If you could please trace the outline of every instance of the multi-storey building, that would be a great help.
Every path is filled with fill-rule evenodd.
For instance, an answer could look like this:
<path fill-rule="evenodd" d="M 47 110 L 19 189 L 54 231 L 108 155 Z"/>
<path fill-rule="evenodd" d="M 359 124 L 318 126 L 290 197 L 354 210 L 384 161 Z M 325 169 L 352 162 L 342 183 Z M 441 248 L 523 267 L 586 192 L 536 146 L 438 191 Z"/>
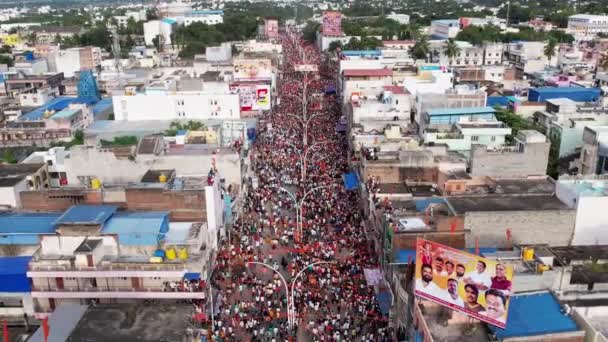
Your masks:
<path fill-rule="evenodd" d="M 597 36 L 600 33 L 608 33 L 608 16 L 604 15 L 582 14 L 577 14 L 569 17 L 567 31 L 576 37 L 582 40 L 587 40 Z"/>

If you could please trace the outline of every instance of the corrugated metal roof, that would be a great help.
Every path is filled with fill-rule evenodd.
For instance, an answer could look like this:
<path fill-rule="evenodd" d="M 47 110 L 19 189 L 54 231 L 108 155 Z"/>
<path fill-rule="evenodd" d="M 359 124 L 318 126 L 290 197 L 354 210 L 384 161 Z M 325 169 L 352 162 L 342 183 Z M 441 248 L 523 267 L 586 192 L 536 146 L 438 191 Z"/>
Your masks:
<path fill-rule="evenodd" d="M 428 111 L 428 116 L 451 115 L 460 115 L 479 114 L 483 114 L 494 113 L 497 111 L 492 107 L 487 106 L 485 107 L 476 107 L 454 108 L 449 108 L 433 109 Z"/>
<path fill-rule="evenodd" d="M 119 206 L 105 205 L 76 205 L 71 207 L 62 215 L 57 219 L 56 224 L 101 224 L 108 220 L 117 210 Z"/>
<path fill-rule="evenodd" d="M 512 296 L 510 301 L 506 327 L 504 330 L 494 326 L 489 326 L 489 329 L 494 332 L 499 340 L 512 337 L 521 337 L 560 333 L 577 331 L 580 330 L 574 320 L 569 316 L 562 313 L 560 304 L 550 292 L 545 292 L 538 294 Z"/>
<path fill-rule="evenodd" d="M 61 214 L 49 214 L 27 213 L 9 213 L 0 215 L 0 234 L 39 234 L 52 233 L 55 231 L 54 222 L 59 218 Z"/>
<path fill-rule="evenodd" d="M 543 93 L 569 93 L 586 92 L 599 93 L 601 89 L 597 88 L 574 87 L 541 87 L 537 88 L 530 88 L 529 91 Z"/>
<path fill-rule="evenodd" d="M 377 50 L 345 50 L 341 52 L 341 53 L 346 56 L 381 56 L 381 51 Z"/>
<path fill-rule="evenodd" d="M 29 280 L 26 274 L 28 269 L 28 264 L 32 256 L 18 256 L 16 257 L 0 257 L 0 292 L 30 292 L 31 288 Z"/>
<path fill-rule="evenodd" d="M 169 212 L 130 212 L 128 213 L 116 213 L 105 225 L 102 231 L 103 234 L 117 234 L 119 239 L 119 243 L 123 245 L 156 245 L 159 240 L 163 239 L 169 228 L 168 220 Z"/>

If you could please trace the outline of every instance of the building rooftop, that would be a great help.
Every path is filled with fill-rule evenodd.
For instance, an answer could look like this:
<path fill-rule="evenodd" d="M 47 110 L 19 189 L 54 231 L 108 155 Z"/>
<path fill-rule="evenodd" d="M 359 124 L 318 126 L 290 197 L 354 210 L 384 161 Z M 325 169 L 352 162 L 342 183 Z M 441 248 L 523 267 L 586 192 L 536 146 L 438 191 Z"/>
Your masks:
<path fill-rule="evenodd" d="M 175 177 L 175 169 L 169 169 L 165 170 L 148 170 L 141 179 L 141 182 L 146 183 L 160 183 L 159 179 L 161 175 L 163 175 L 167 177 L 167 182 L 171 180 Z"/>
<path fill-rule="evenodd" d="M 358 70 L 348 69 L 343 71 L 343 76 L 346 77 L 366 77 L 370 76 L 371 77 L 376 76 L 380 77 L 384 76 L 388 77 L 393 75 L 393 73 L 392 69 L 384 68 L 382 69 L 356 69 Z"/>
<path fill-rule="evenodd" d="M 462 215 L 467 212 L 484 211 L 511 211 L 534 210 L 568 210 L 569 208 L 555 196 L 549 195 L 520 195 L 518 196 L 488 196 L 466 197 L 454 197 L 446 199 L 450 207 L 454 210 L 457 215 Z"/>
<path fill-rule="evenodd" d="M 476 107 L 454 108 L 448 108 L 432 109 L 427 112 L 428 116 L 454 115 L 460 115 L 481 114 L 494 113 L 497 111 L 492 107 L 485 106 L 487 107 Z"/>
<path fill-rule="evenodd" d="M 117 211 L 118 207 L 110 205 L 74 205 L 67 210 L 57 219 L 56 224 L 102 224 L 105 222 Z"/>
<path fill-rule="evenodd" d="M 345 56 L 381 56 L 382 52 L 378 50 L 344 50 L 340 52 Z"/>
<path fill-rule="evenodd" d="M 589 261 L 595 259 L 603 260 L 608 262 L 608 245 L 591 245 L 589 246 L 573 246 L 555 247 L 551 247 L 552 252 L 563 264 L 568 265 L 573 261 Z"/>
<path fill-rule="evenodd" d="M 31 258 L 31 256 L 4 256 L 0 258 L 0 292 L 30 292 L 31 290 L 30 282 L 27 276 L 28 265 Z"/>
<path fill-rule="evenodd" d="M 122 212 L 114 214 L 107 222 L 102 230 L 102 234 L 117 234 L 121 245 L 157 245 L 159 241 L 163 239 L 169 228 L 168 222 L 169 212 Z"/>
<path fill-rule="evenodd" d="M 400 86 L 391 85 L 387 85 L 382 88 L 386 91 L 389 91 L 393 93 L 394 94 L 400 95 L 405 94 L 409 94 L 409 93 L 404 87 Z"/>
<path fill-rule="evenodd" d="M 79 97 L 58 97 L 53 99 L 47 103 L 29 112 L 22 115 L 19 120 L 22 121 L 33 121 L 42 120 L 46 111 L 51 110 L 55 111 L 59 111 L 63 110 L 73 103 L 81 103 L 89 105 L 94 105 L 99 102 L 97 98 Z"/>
<path fill-rule="evenodd" d="M 555 192 L 555 185 L 553 181 L 548 178 L 544 178 L 540 179 L 498 179 L 494 180 L 496 187 L 494 191 L 497 194 L 546 194 L 551 194 Z"/>
<path fill-rule="evenodd" d="M 569 316 L 562 313 L 562 309 L 557 299 L 549 292 L 543 292 L 527 295 L 518 295 L 512 296 L 510 301 L 506 329 L 501 329 L 494 326 L 489 326 L 489 329 L 496 335 L 499 340 L 503 340 L 508 338 L 534 336 L 578 331 L 579 329 L 574 320 Z"/>
<path fill-rule="evenodd" d="M 191 12 L 185 14 L 185 16 L 207 15 L 215 15 L 213 14 L 219 15 L 223 15 L 225 11 L 221 10 L 195 10 Z"/>
<path fill-rule="evenodd" d="M 49 213 L 42 214 L 38 213 L 4 213 L 0 215 L 0 245 L 8 244 L 25 245 L 35 245 L 39 244 L 39 234 L 51 234 L 55 232 L 55 221 L 59 218 L 61 214 Z"/>
<path fill-rule="evenodd" d="M 61 119 L 65 119 L 70 118 L 75 115 L 81 110 L 78 109 L 65 109 L 58 112 L 57 112 L 50 117 L 50 119 L 56 119 L 54 120 Z"/>
<path fill-rule="evenodd" d="M 65 341 L 105 342 L 110 341 L 135 342 L 182 341 L 188 329 L 196 327 L 190 323 L 192 318 L 195 313 L 193 305 L 163 305 L 162 311 L 156 306 L 129 304 L 99 304 L 88 308 L 76 326 Z"/>
<path fill-rule="evenodd" d="M 41 169 L 45 165 L 40 163 L 26 164 L 21 163 L 19 164 L 0 164 L 0 187 L 11 187 L 15 185 L 20 182 L 28 176 L 36 172 Z"/>

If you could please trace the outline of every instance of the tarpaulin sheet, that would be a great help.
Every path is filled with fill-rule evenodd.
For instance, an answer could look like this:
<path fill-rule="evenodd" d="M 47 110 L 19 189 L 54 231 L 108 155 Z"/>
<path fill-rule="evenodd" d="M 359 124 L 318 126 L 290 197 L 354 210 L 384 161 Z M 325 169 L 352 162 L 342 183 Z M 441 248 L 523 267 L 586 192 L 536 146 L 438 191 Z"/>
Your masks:
<path fill-rule="evenodd" d="M 364 273 L 368 286 L 373 286 L 378 285 L 383 278 L 382 272 L 377 268 L 373 269 L 364 269 Z"/>
<path fill-rule="evenodd" d="M 359 180 L 357 174 L 354 172 L 349 172 L 344 175 L 344 185 L 347 190 L 353 190 L 357 189 L 359 184 Z"/>

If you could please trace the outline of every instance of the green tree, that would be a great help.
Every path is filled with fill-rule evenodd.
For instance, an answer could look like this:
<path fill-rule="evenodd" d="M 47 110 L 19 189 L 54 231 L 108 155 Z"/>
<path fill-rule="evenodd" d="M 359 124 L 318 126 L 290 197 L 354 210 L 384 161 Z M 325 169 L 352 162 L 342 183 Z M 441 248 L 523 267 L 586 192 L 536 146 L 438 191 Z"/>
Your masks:
<path fill-rule="evenodd" d="M 430 52 L 430 46 L 428 41 L 426 37 L 421 37 L 411 48 L 410 54 L 416 59 L 421 59 L 428 60 Z"/>
<path fill-rule="evenodd" d="M 445 43 L 443 49 L 443 53 L 448 57 L 449 61 L 449 65 L 451 66 L 453 61 L 453 58 L 457 56 L 461 53 L 461 49 L 453 38 L 449 38 Z"/>
<path fill-rule="evenodd" d="M 312 21 L 308 21 L 302 32 L 303 36 L 303 38 L 307 41 L 311 42 L 315 42 L 317 37 L 317 31 L 319 30 L 320 24 L 316 22 Z"/>
<path fill-rule="evenodd" d="M 0 64 L 5 64 L 10 67 L 14 65 L 14 60 L 11 56 L 7 55 L 0 55 Z"/>
<path fill-rule="evenodd" d="M 329 52 L 333 52 L 337 50 L 338 49 L 342 49 L 343 47 L 342 42 L 340 41 L 334 41 L 329 44 L 328 49 Z"/>
<path fill-rule="evenodd" d="M 550 38 L 545 45 L 543 53 L 548 59 L 549 63 L 549 65 L 552 59 L 556 54 L 557 41 L 555 39 L 551 38 Z"/>
<path fill-rule="evenodd" d="M 17 163 L 17 161 L 13 153 L 10 149 L 5 149 L 3 153 L 3 157 L 2 158 L 5 164 L 6 163 L 13 164 Z"/>

